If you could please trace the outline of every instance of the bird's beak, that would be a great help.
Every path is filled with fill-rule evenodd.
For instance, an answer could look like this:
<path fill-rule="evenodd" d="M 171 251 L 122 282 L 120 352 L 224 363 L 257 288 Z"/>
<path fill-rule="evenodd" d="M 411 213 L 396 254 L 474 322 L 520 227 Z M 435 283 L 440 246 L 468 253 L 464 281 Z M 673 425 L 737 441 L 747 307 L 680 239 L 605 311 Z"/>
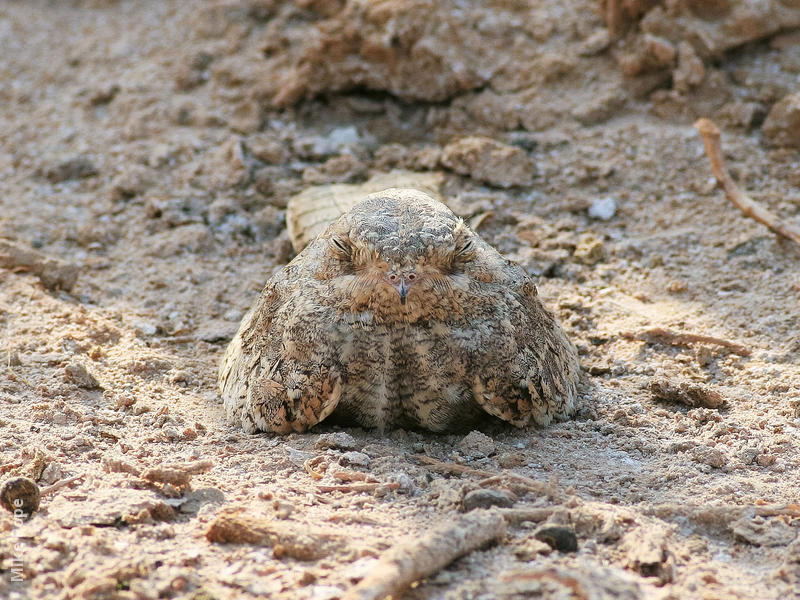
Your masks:
<path fill-rule="evenodd" d="M 391 272 L 385 276 L 385 281 L 397 291 L 402 305 L 406 304 L 408 294 L 411 287 L 416 280 L 417 276 L 413 273 L 405 273 Z"/>
<path fill-rule="evenodd" d="M 396 288 L 400 296 L 401 305 L 405 305 L 408 291 L 408 284 L 404 277 Z"/>

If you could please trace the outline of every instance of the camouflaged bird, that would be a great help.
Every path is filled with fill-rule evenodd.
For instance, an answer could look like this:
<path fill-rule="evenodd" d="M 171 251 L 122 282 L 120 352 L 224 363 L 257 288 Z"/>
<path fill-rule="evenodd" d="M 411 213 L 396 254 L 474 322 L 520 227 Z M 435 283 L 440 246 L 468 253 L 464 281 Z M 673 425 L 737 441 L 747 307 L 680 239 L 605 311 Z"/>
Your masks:
<path fill-rule="evenodd" d="M 254 307 L 244 318 L 220 365 L 218 381 L 229 420 L 241 423 L 246 432 L 302 432 L 332 415 L 340 421 L 370 427 L 419 427 L 435 431 L 460 429 L 477 424 L 487 413 L 521 427 L 532 421 L 543 425 L 573 413 L 579 369 L 576 353 L 556 319 L 544 306 L 530 277 L 518 266 L 505 259 L 440 202 L 414 189 L 391 189 L 368 196 L 331 225 L 267 283 Z"/>

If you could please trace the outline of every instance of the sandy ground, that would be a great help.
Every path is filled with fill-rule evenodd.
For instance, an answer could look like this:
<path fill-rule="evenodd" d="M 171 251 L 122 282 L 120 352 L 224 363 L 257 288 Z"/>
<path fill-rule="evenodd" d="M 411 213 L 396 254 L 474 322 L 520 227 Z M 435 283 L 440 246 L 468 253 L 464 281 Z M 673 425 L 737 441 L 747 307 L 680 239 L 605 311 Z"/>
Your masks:
<path fill-rule="evenodd" d="M 49 289 L 25 264 L 0 269 L 0 475 L 32 477 L 43 488 L 77 476 L 83 477 L 43 495 L 40 509 L 26 522 L 0 513 L 0 596 L 10 598 L 339 598 L 374 568 L 387 549 L 455 518 L 474 503 L 550 509 L 547 523 L 511 519 L 505 537 L 415 584 L 407 598 L 787 598 L 800 595 L 799 488 L 800 484 L 800 248 L 741 215 L 715 186 L 692 117 L 725 115 L 721 103 L 760 101 L 766 110 L 797 83 L 800 45 L 753 43 L 705 64 L 713 87 L 671 95 L 668 82 L 650 96 L 632 93 L 612 56 L 601 50 L 551 70 L 526 100 L 527 125 L 493 111 L 484 85 L 437 100 L 398 99 L 395 93 L 352 88 L 277 107 L 260 87 L 276 2 L 2 2 L 0 16 L 0 237 L 81 268 L 72 290 Z M 306 435 L 250 436 L 227 424 L 214 383 L 219 356 L 269 275 L 293 257 L 284 221 L 287 199 L 312 184 L 362 179 L 399 166 L 442 172 L 444 199 L 489 241 L 538 276 L 539 291 L 578 347 L 586 374 L 578 416 L 569 422 L 525 430 L 491 424 L 480 433 L 379 432 L 325 425 Z M 800 220 L 797 149 L 771 148 L 752 126 L 723 126 L 726 155 L 735 175 L 752 196 L 791 223 Z M 444 169 L 436 156 L 451 139 L 479 132 L 528 151 L 536 172 L 531 184 L 502 189 Z M 535 3 L 541 51 L 569 54 L 603 26 L 591 3 Z M 719 408 L 694 407 L 653 397 L 653 382 L 705 386 L 725 399 Z M 235 531 L 227 544 L 207 534 L 220 519 L 246 516 L 272 532 L 255 540 Z M 555 551 L 535 538 L 540 528 L 556 523 L 577 533 L 578 551 Z M 611 197 L 615 208 L 607 220 L 591 216 L 589 207 Z M 698 341 L 659 337 L 654 328 L 709 337 Z M 297 2 L 310 10 L 335 11 L 339 2 Z M 598 114 L 594 101 L 611 89 L 616 100 Z"/>

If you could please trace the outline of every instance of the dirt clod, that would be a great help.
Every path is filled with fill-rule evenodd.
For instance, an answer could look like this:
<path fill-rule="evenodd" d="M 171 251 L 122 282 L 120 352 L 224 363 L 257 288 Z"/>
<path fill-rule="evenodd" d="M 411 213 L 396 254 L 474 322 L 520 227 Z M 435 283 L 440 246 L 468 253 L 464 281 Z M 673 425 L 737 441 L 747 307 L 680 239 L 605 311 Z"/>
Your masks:
<path fill-rule="evenodd" d="M 30 479 L 23 477 L 17 477 L 6 481 L 0 491 L 0 502 L 4 508 L 23 519 L 29 518 L 32 514 L 38 510 L 40 502 L 40 491 L 38 485 Z"/>
<path fill-rule="evenodd" d="M 533 163 L 525 151 L 517 147 L 508 145 L 486 137 L 473 136 L 460 139 L 445 146 L 441 159 L 442 164 L 456 173 L 469 176 L 478 181 L 505 188 L 532 184 L 535 168 Z"/>
<path fill-rule="evenodd" d="M 774 146 L 781 146 L 796 147 L 800 146 L 800 94 L 791 94 L 784 97 L 771 108 L 762 126 L 765 139 Z"/>
<path fill-rule="evenodd" d="M 79 387 L 87 389 L 99 389 L 102 387 L 95 377 L 91 374 L 83 363 L 79 362 L 71 362 L 65 366 L 65 372 L 67 379 Z"/>
<path fill-rule="evenodd" d="M 341 538 L 333 534 L 312 528 L 300 527 L 295 523 L 276 521 L 243 513 L 240 509 L 230 508 L 219 514 L 210 525 L 205 534 L 208 542 L 227 544 L 249 544 L 272 547 L 277 559 L 286 557 L 306 561 L 320 559 L 334 552 L 343 550 L 345 544 Z"/>
<path fill-rule="evenodd" d="M 720 408 L 725 402 L 724 397 L 718 392 L 708 386 L 689 381 L 679 381 L 662 378 L 654 378 L 649 381 L 648 388 L 654 399 L 666 402 L 680 404 L 691 407 Z"/>
<path fill-rule="evenodd" d="M 462 501 L 463 510 L 466 512 L 481 508 L 490 508 L 494 506 L 504 508 L 509 508 L 514 505 L 514 501 L 508 493 L 499 490 L 491 489 L 477 489 L 469 492 L 465 495 Z"/>
<path fill-rule="evenodd" d="M 549 526 L 538 529 L 534 535 L 535 539 L 546 543 L 552 548 L 561 552 L 575 552 L 578 548 L 577 538 L 574 531 L 570 528 L 557 526 Z"/>

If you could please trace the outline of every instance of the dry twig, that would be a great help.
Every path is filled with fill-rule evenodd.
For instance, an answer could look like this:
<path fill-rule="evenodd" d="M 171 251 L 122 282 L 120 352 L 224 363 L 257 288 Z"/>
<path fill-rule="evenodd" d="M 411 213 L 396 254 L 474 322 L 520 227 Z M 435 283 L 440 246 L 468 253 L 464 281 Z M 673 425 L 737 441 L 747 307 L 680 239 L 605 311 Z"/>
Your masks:
<path fill-rule="evenodd" d="M 317 481 L 324 477 L 323 473 L 316 470 L 316 469 L 320 464 L 324 463 L 323 471 L 327 470 L 327 457 L 323 455 L 318 455 L 303 462 L 303 467 L 307 474 Z"/>
<path fill-rule="evenodd" d="M 145 480 L 156 483 L 168 483 L 178 487 L 183 487 L 188 485 L 193 475 L 204 473 L 210 470 L 215 464 L 209 460 L 202 460 L 189 463 L 168 465 L 158 468 L 148 469 L 140 475 Z"/>
<path fill-rule="evenodd" d="M 249 544 L 272 547 L 276 558 L 287 556 L 299 560 L 318 560 L 336 552 L 340 552 L 346 548 L 346 541 L 339 535 L 334 532 L 305 525 L 301 526 L 296 522 L 287 523 L 245 513 L 241 508 L 235 507 L 220 512 L 212 522 L 205 534 L 207 541 L 215 543 Z"/>
<path fill-rule="evenodd" d="M 690 346 L 696 343 L 702 343 L 714 345 L 722 347 L 739 356 L 749 356 L 752 354 L 751 350 L 743 345 L 721 338 L 699 334 L 679 332 L 675 332 L 661 327 L 654 327 L 637 334 L 631 332 L 623 333 L 622 337 L 626 339 L 636 339 L 641 340 L 656 339 L 675 346 Z"/>
<path fill-rule="evenodd" d="M 332 473 L 332 477 L 338 480 L 347 482 L 358 481 L 373 483 L 377 482 L 376 480 L 364 473 L 355 471 L 338 471 Z"/>
<path fill-rule="evenodd" d="M 495 476 L 499 474 L 488 471 L 476 469 L 455 463 L 450 463 L 442 461 L 423 455 L 412 455 L 411 458 L 415 459 L 428 468 L 433 471 L 444 474 L 459 475 L 465 474 L 478 476 L 486 478 Z"/>
<path fill-rule="evenodd" d="M 622 13 L 620 5 L 620 0 L 600 0 L 600 9 L 604 16 L 609 34 L 611 39 L 615 39 L 620 33 L 622 18 Z"/>
<path fill-rule="evenodd" d="M 47 289 L 62 289 L 69 292 L 74 286 L 80 271 L 80 267 L 57 258 L 47 256 L 35 250 L 23 246 L 9 240 L 0 240 L 0 268 L 5 268 L 16 272 L 29 271 L 38 277 Z"/>
<path fill-rule="evenodd" d="M 533 493 L 553 497 L 557 494 L 557 484 L 543 482 L 507 471 L 499 473 L 476 469 L 463 465 L 441 461 L 424 455 L 412 455 L 413 458 L 429 469 L 438 473 L 454 475 L 472 475 L 485 478 L 478 484 L 482 487 L 492 486 L 505 480 L 511 480 L 515 485 Z"/>
<path fill-rule="evenodd" d="M 384 483 L 375 482 L 377 483 L 366 483 L 343 485 L 321 485 L 317 486 L 317 490 L 324 492 L 334 492 L 338 491 L 347 493 L 352 492 L 371 492 L 381 488 L 388 490 L 394 490 L 399 489 L 400 484 L 396 482 Z"/>
<path fill-rule="evenodd" d="M 43 496 L 53 493 L 61 488 L 66 487 L 77 481 L 82 479 L 86 475 L 80 474 L 75 476 L 59 481 L 51 485 L 41 489 L 40 495 Z"/>
<path fill-rule="evenodd" d="M 701 506 L 669 503 L 656 505 L 646 508 L 642 512 L 646 515 L 652 515 L 665 520 L 676 518 L 685 518 L 698 525 L 709 525 L 721 528 L 727 528 L 732 522 L 749 515 L 766 517 L 777 516 L 784 516 L 792 518 L 800 518 L 800 504 L 766 505 L 740 505 L 728 504 L 712 506 Z"/>
<path fill-rule="evenodd" d="M 458 558 L 475 550 L 503 539 L 506 531 L 506 522 L 497 510 L 476 510 L 437 527 L 423 535 L 410 538 L 398 544 L 382 555 L 377 564 L 363 580 L 344 595 L 343 600 L 378 600 L 391 596 L 397 598 L 414 582 L 434 574 Z"/>
<path fill-rule="evenodd" d="M 706 118 L 700 118 L 695 125 L 703 139 L 707 155 L 710 160 L 712 172 L 723 189 L 728 199 L 747 216 L 761 223 L 780 235 L 800 244 L 800 228 L 783 222 L 740 190 L 726 169 L 721 149 L 720 130 L 712 121 Z"/>
<path fill-rule="evenodd" d="M 541 522 L 547 520 L 558 510 L 565 510 L 560 506 L 540 508 L 508 508 L 498 509 L 503 518 L 510 524 L 518 524 L 525 521 L 532 522 Z"/>

